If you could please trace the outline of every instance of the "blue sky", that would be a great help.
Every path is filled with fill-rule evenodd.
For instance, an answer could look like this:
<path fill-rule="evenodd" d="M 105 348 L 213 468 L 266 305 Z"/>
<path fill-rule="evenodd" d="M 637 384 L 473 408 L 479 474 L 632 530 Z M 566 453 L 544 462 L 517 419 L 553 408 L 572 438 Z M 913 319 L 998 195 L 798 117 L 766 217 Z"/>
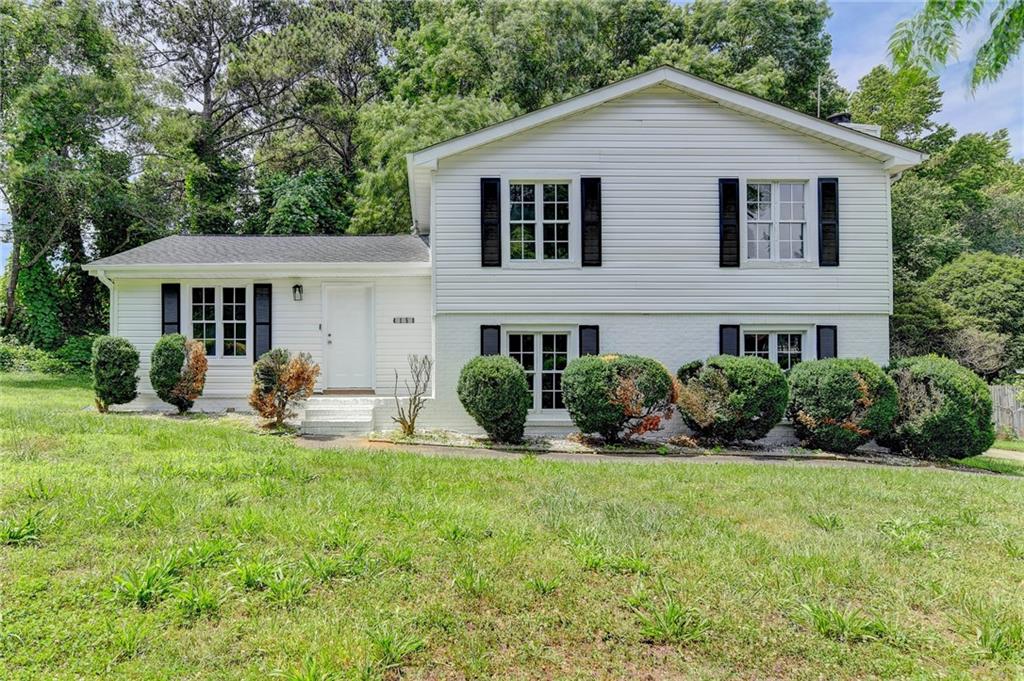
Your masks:
<path fill-rule="evenodd" d="M 1024 157 L 1024 62 L 1019 57 L 996 84 L 981 87 L 972 96 L 969 86 L 970 63 L 977 45 L 984 34 L 986 14 L 972 32 L 961 41 L 960 61 L 941 70 L 940 81 L 944 93 L 942 110 L 935 119 L 953 125 L 959 133 L 979 131 L 991 132 L 1003 128 L 1008 128 L 1015 158 Z M 914 14 L 921 6 L 922 2 L 883 2 L 852 0 L 832 1 L 833 15 L 826 26 L 833 40 L 832 64 L 842 85 L 852 92 L 860 78 L 878 64 L 888 62 L 888 40 L 897 22 Z"/>

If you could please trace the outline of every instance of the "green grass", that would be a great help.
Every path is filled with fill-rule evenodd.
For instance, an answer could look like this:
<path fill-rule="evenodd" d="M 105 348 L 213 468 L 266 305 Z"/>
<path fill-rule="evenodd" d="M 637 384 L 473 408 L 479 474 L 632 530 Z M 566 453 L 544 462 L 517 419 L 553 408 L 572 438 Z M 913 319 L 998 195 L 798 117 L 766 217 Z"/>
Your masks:
<path fill-rule="evenodd" d="M 95 414 L 81 381 L 28 375 L 0 375 L 0 679 L 144 678 L 243 679 L 472 678 L 1013 678 L 1024 674 L 1024 485 L 1020 479 L 925 469 L 812 467 L 807 465 L 562 463 L 531 457 L 516 461 L 449 459 L 405 454 L 302 449 L 287 438 L 247 431 L 238 420 Z"/>
<path fill-rule="evenodd" d="M 1012 460 L 983 455 L 951 461 L 950 463 L 956 466 L 964 466 L 1006 475 L 1017 476 L 1024 476 L 1024 463 Z"/>
<path fill-rule="evenodd" d="M 993 448 L 1011 451 L 1024 452 L 1024 440 L 997 440 L 993 446 Z"/>

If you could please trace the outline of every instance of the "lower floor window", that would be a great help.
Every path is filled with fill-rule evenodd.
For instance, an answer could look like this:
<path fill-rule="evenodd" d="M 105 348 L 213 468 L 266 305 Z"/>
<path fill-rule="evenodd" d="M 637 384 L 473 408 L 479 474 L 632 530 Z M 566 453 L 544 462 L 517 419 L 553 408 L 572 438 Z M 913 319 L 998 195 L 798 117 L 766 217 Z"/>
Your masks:
<path fill-rule="evenodd" d="M 787 371 L 802 361 L 803 334 L 798 332 L 744 332 L 743 337 L 742 352 L 743 356 L 753 356 L 777 362 L 783 370 Z"/>
<path fill-rule="evenodd" d="M 523 365 L 535 409 L 551 410 L 565 408 L 562 393 L 562 374 L 568 362 L 569 337 L 567 333 L 517 333 L 508 333 L 508 355 Z"/>
<path fill-rule="evenodd" d="M 191 287 L 191 338 L 203 342 L 207 356 L 243 357 L 247 355 L 248 326 L 247 321 L 247 287 Z"/>

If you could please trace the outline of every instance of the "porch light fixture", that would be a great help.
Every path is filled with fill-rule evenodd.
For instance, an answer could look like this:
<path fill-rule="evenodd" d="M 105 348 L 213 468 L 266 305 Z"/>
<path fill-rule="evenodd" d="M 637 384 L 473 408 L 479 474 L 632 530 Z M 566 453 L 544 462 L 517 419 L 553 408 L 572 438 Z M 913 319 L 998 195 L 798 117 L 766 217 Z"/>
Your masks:
<path fill-rule="evenodd" d="M 303 298 L 303 286 L 300 284 L 295 284 L 292 288 L 294 301 L 301 301 Z"/>

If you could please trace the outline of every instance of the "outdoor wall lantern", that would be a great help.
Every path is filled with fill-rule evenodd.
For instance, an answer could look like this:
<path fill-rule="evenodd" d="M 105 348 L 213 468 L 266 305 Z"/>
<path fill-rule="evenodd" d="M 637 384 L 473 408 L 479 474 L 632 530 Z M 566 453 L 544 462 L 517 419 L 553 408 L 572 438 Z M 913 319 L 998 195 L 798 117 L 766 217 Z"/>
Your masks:
<path fill-rule="evenodd" d="M 301 301 L 303 298 L 303 286 L 300 284 L 296 284 L 292 287 L 293 293 L 293 300 L 297 301 Z"/>

